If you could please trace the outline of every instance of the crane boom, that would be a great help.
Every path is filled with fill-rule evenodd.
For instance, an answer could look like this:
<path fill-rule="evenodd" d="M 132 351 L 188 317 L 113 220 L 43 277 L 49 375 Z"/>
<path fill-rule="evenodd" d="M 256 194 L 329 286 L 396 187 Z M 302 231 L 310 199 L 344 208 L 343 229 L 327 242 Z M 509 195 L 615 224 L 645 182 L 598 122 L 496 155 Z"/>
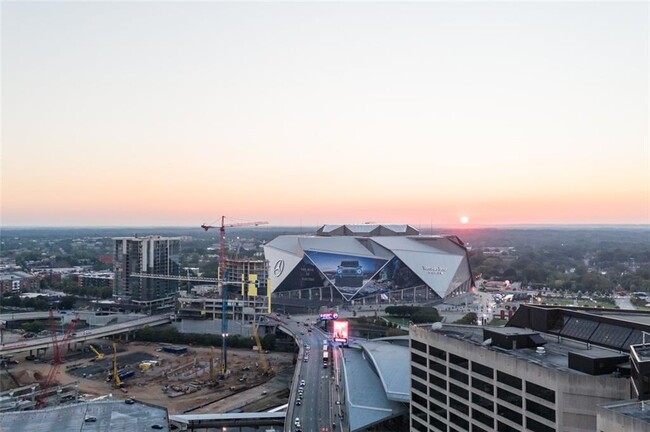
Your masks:
<path fill-rule="evenodd" d="M 218 281 L 219 287 L 222 293 L 222 343 L 223 365 L 222 363 L 223 372 L 226 373 L 227 369 L 227 344 L 226 340 L 228 336 L 227 313 L 227 302 L 228 298 L 227 293 L 227 289 L 224 282 L 226 278 L 225 272 L 226 252 L 225 228 L 251 226 L 257 226 L 267 224 L 269 222 L 262 221 L 234 223 L 226 224 L 225 222 L 226 216 L 221 216 L 221 225 L 217 226 L 209 225 L 204 223 L 200 227 L 206 231 L 215 228 L 219 228 L 220 232 L 220 255 Z"/>

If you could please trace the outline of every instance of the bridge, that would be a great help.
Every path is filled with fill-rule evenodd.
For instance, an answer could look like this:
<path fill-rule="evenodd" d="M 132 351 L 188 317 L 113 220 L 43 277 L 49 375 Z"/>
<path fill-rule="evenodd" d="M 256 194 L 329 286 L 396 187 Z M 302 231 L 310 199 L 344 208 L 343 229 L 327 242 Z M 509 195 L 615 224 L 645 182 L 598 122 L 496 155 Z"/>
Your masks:
<path fill-rule="evenodd" d="M 170 315 L 158 315 L 145 317 L 122 323 L 77 332 L 73 334 L 68 343 L 81 343 L 99 338 L 111 336 L 118 334 L 129 333 L 147 326 L 156 326 L 168 324 L 172 321 Z M 12 343 L 3 344 L 0 350 L 0 355 L 14 354 L 34 350 L 44 350 L 52 347 L 52 336 L 42 338 L 38 338 Z"/>
<path fill-rule="evenodd" d="M 170 422 L 183 430 L 189 430 L 213 428 L 221 428 L 240 427 L 263 427 L 284 426 L 286 413 L 282 412 L 256 412 L 254 413 L 229 413 L 199 414 L 169 415 Z"/>

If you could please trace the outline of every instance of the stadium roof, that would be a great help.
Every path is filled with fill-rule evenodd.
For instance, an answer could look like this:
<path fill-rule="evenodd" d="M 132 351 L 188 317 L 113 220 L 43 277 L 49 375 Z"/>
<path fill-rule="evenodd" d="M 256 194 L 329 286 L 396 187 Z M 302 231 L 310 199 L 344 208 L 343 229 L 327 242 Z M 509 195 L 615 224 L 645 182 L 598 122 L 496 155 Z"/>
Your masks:
<path fill-rule="evenodd" d="M 419 231 L 410 225 L 402 224 L 392 224 L 388 225 L 376 224 L 348 224 L 344 225 L 324 225 L 316 231 L 318 236 L 372 236 L 374 237 L 379 236 L 414 235 L 418 235 Z"/>
<path fill-rule="evenodd" d="M 378 375 L 388 400 L 408 403 L 410 400 L 410 385 L 409 380 L 403 378 L 411 373 L 409 369 L 410 361 L 409 350 L 408 346 L 400 346 L 384 342 L 367 341 L 358 343 L 368 356 Z"/>

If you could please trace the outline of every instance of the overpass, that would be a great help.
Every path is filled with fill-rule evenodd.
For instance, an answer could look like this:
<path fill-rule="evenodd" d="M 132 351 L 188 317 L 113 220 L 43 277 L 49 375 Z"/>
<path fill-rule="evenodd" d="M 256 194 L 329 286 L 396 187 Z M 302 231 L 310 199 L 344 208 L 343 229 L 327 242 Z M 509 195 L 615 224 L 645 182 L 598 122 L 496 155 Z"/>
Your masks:
<path fill-rule="evenodd" d="M 231 413 L 197 414 L 169 415 L 170 422 L 182 430 L 189 430 L 215 428 L 220 428 L 241 427 L 269 427 L 275 431 L 274 426 L 284 426 L 286 413 L 282 412 L 256 412 L 254 413 Z"/>
<path fill-rule="evenodd" d="M 168 324 L 172 321 L 169 315 L 158 315 L 145 317 L 122 323 L 77 332 L 69 339 L 68 343 L 81 343 L 99 338 L 111 336 L 118 334 L 129 333 L 147 326 L 156 326 Z M 38 338 L 12 343 L 3 344 L 0 350 L 0 355 L 15 354 L 28 351 L 37 350 L 45 350 L 52 347 L 52 336 L 42 338 Z"/>

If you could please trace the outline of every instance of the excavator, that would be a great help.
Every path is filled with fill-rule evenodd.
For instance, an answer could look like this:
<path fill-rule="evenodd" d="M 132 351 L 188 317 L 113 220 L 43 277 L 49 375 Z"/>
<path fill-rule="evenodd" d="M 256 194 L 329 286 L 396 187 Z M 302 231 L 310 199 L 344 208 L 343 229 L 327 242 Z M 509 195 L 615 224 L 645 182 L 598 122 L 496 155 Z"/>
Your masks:
<path fill-rule="evenodd" d="M 97 351 L 93 345 L 89 345 L 89 347 L 95 355 L 96 356 L 95 359 L 91 360 L 92 361 L 100 360 L 104 359 L 105 356 L 103 352 L 101 352 Z"/>

